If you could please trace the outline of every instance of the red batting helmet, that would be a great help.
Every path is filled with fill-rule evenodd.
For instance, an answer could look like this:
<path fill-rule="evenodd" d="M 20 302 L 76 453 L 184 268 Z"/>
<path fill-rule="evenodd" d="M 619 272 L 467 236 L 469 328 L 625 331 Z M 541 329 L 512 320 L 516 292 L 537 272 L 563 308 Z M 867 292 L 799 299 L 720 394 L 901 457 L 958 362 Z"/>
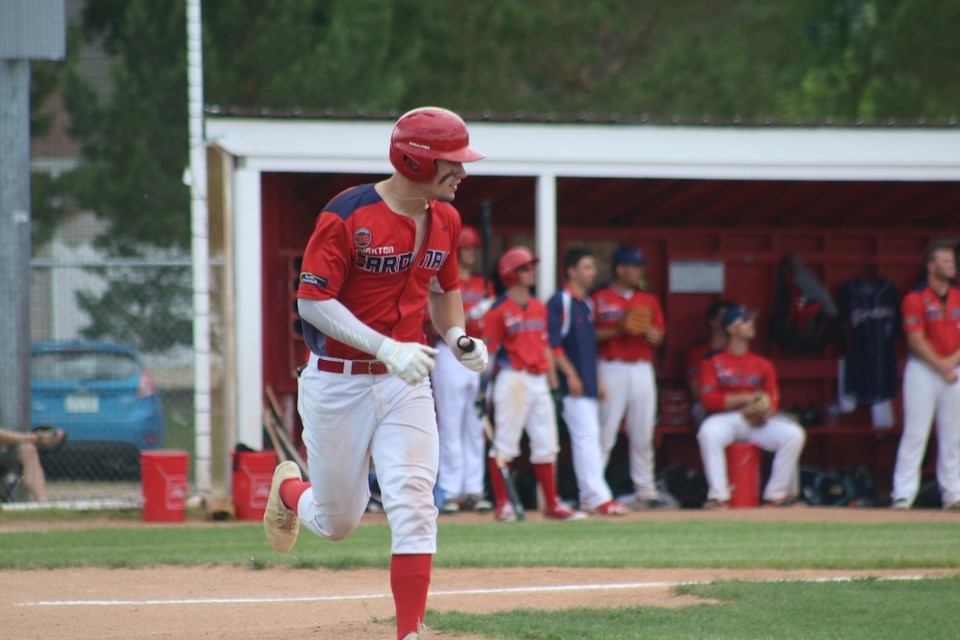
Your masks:
<path fill-rule="evenodd" d="M 456 114 L 445 109 L 434 107 L 423 107 L 408 112 L 399 118 L 392 131 L 389 157 L 392 165 L 403 176 L 416 182 L 429 182 L 436 174 L 435 160 L 441 159 L 459 163 L 476 161 L 485 158 L 484 154 L 469 146 L 469 135 L 464 121 Z"/>
<path fill-rule="evenodd" d="M 526 265 L 535 265 L 540 261 L 528 248 L 521 246 L 517 246 L 508 250 L 502 255 L 498 264 L 498 273 L 504 285 L 508 287 L 518 282 L 517 270 Z"/>
<path fill-rule="evenodd" d="M 482 245 L 482 239 L 477 231 L 474 227 L 463 225 L 458 240 L 457 248 L 466 247 L 474 247 Z"/>

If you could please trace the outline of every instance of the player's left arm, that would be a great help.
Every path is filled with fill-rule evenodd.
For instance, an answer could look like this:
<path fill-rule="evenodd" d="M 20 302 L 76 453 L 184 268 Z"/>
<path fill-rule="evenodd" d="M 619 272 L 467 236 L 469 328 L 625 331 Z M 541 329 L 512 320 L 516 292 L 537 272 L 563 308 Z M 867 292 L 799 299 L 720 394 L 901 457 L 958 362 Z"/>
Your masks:
<path fill-rule="evenodd" d="M 644 335 L 647 341 L 650 345 L 655 347 L 660 345 L 663 341 L 665 333 L 665 321 L 662 309 L 657 299 L 651 296 L 651 320 L 650 325 Z"/>

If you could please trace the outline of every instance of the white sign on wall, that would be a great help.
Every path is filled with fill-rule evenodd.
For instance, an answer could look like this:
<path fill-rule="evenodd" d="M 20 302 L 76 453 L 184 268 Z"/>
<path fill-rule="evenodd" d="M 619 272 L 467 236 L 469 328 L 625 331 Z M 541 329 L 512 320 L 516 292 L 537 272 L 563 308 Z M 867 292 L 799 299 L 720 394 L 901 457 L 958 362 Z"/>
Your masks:
<path fill-rule="evenodd" d="M 724 263 L 720 261 L 671 261 L 669 267 L 669 293 L 700 294 L 722 294 L 724 287 Z"/>

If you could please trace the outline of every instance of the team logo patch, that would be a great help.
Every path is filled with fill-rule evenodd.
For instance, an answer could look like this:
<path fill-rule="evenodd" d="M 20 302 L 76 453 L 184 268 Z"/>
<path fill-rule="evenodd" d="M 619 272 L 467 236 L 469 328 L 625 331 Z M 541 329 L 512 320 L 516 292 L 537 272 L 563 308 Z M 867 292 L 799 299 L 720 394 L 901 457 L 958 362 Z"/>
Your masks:
<path fill-rule="evenodd" d="M 306 284 L 317 286 L 321 288 L 327 288 L 328 284 L 327 279 L 308 272 L 302 272 L 300 275 L 300 282 Z"/>
<path fill-rule="evenodd" d="M 355 245 L 361 248 L 364 248 L 369 246 L 373 240 L 373 236 L 369 229 L 365 228 L 359 228 L 354 233 L 354 241 Z"/>

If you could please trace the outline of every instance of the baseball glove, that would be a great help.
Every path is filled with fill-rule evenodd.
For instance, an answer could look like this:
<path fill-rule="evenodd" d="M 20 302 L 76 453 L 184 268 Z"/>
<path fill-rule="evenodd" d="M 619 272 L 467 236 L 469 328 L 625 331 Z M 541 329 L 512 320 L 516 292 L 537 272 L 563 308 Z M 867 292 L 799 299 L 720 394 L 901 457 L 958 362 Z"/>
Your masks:
<path fill-rule="evenodd" d="M 629 307 L 625 313 L 621 321 L 621 325 L 626 334 L 635 336 L 644 334 L 650 327 L 652 316 L 650 307 Z"/>
<path fill-rule="evenodd" d="M 746 421 L 755 426 L 764 423 L 770 416 L 772 412 L 772 406 L 770 398 L 768 394 L 764 392 L 758 392 L 750 403 L 741 409 L 741 413 Z"/>

